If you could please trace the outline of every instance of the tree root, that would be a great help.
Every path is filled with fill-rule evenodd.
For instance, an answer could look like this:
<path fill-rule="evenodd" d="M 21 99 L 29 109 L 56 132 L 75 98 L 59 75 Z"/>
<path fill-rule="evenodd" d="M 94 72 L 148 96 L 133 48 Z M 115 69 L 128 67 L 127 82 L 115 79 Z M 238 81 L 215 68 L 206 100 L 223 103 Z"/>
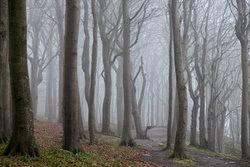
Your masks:
<path fill-rule="evenodd" d="M 182 160 L 187 159 L 189 158 L 185 155 L 187 154 L 182 154 L 175 152 L 168 158 L 170 159 L 174 159 L 174 158 Z"/>
<path fill-rule="evenodd" d="M 120 144 L 118 145 L 123 146 L 135 147 L 136 145 L 136 144 L 133 139 L 128 139 L 130 140 L 121 140 Z"/>
<path fill-rule="evenodd" d="M 16 142 L 18 143 L 14 142 L 10 142 L 5 150 L 3 154 L 5 156 L 11 155 L 12 156 L 18 155 L 34 157 L 38 157 L 39 155 L 39 153 L 37 147 L 36 148 L 35 144 L 29 143 L 30 144 L 25 143 L 27 144 Z"/>

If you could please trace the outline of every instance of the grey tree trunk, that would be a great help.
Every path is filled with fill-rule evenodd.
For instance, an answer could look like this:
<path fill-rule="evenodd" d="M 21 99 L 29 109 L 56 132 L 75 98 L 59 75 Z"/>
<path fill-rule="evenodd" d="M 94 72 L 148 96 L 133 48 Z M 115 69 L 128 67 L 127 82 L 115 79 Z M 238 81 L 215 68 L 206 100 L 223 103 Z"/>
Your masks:
<path fill-rule="evenodd" d="M 217 131 L 217 137 L 218 147 L 218 151 L 222 153 L 224 152 L 224 131 L 225 127 L 226 115 L 226 108 L 224 104 L 220 104 L 220 108 L 219 108 L 220 110 L 218 111 L 222 112 L 220 120 L 218 122 L 218 126 L 219 124 Z"/>
<path fill-rule="evenodd" d="M 89 9 L 88 2 L 87 0 L 83 0 L 84 6 L 84 22 L 83 20 L 84 30 L 85 38 L 84 42 L 82 58 L 82 69 L 84 73 L 85 81 L 85 98 L 88 104 L 89 104 L 89 100 L 90 82 L 90 78 L 89 55 L 89 42 L 90 38 L 89 31 L 88 25 L 89 27 Z"/>
<path fill-rule="evenodd" d="M 176 89 L 175 94 L 174 100 L 175 98 L 174 105 L 174 114 L 172 123 L 171 138 L 171 144 L 174 144 L 175 142 L 177 128 L 177 124 L 179 115 L 179 106 L 178 93 Z"/>
<path fill-rule="evenodd" d="M 106 31 L 107 27 L 104 15 L 105 15 L 106 6 L 107 1 L 105 0 L 99 0 L 100 7 L 99 20 L 98 19 L 99 25 L 100 35 L 102 42 L 102 51 L 103 63 L 104 71 L 103 69 L 104 74 L 103 76 L 105 87 L 105 93 L 103 103 L 102 132 L 104 134 L 110 134 L 112 133 L 110 129 L 110 118 L 111 110 L 112 92 L 112 81 L 111 68 L 112 70 L 111 57 L 112 53 L 111 52 L 111 47 L 112 37 L 114 36 L 109 37 L 109 34 L 113 32 L 111 30 L 109 33 L 109 29 L 107 33 Z"/>
<path fill-rule="evenodd" d="M 30 91 L 28 71 L 27 60 L 27 38 L 26 33 L 27 33 L 26 10 L 26 1 L 12 0 L 8 0 L 9 4 L 8 8 L 9 14 L 9 45 L 10 67 L 11 81 L 11 85 L 13 112 L 13 130 L 11 138 L 9 143 L 7 147 L 4 152 L 4 155 L 18 155 L 16 154 L 26 155 L 34 157 L 39 155 L 38 150 L 36 146 L 34 135 L 33 117 L 31 97 Z"/>
<path fill-rule="evenodd" d="M 64 63 L 64 67 L 63 100 L 63 112 L 64 116 L 63 127 L 64 132 L 63 139 L 63 149 L 76 153 L 81 150 L 80 140 L 79 125 L 79 112 L 81 111 L 80 107 L 79 90 L 78 86 L 77 69 L 77 50 L 79 30 L 80 12 L 80 0 L 67 0 L 66 3 L 65 37 Z"/>
<path fill-rule="evenodd" d="M 130 37 L 131 33 L 130 28 L 130 21 L 128 7 L 128 0 L 124 0 L 122 1 L 123 15 L 123 24 L 124 28 L 123 35 L 123 78 L 124 98 L 124 120 L 123 131 L 120 143 L 120 145 L 129 146 L 134 146 L 135 144 L 132 138 L 131 129 L 131 123 L 132 103 L 132 97 L 131 93 L 132 85 L 131 71 L 132 65 L 131 67 L 130 48 Z"/>
<path fill-rule="evenodd" d="M 181 45 L 180 26 L 179 17 L 177 13 L 177 2 L 176 0 L 172 0 L 172 10 L 171 8 L 172 15 L 173 33 L 175 61 L 176 78 L 177 82 L 177 88 L 179 104 L 179 115 L 178 119 L 176 136 L 174 150 L 173 155 L 170 157 L 174 157 L 182 159 L 182 158 L 186 158 L 185 151 L 186 128 L 187 126 L 187 95 L 184 77 L 184 65 L 182 52 Z"/>
<path fill-rule="evenodd" d="M 124 102 L 123 85 L 122 81 L 123 67 L 123 60 L 122 58 L 118 58 L 118 67 L 116 71 L 117 76 L 116 79 L 116 85 L 117 95 L 116 99 L 117 107 L 117 119 L 118 131 L 118 135 L 121 136 L 122 134 L 123 123 L 124 107 Z"/>
<path fill-rule="evenodd" d="M 146 74 L 144 73 L 143 66 L 143 61 L 141 58 L 141 67 L 140 65 L 139 70 L 134 79 L 133 82 L 131 93 L 132 95 L 132 113 L 135 125 L 136 131 L 136 137 L 139 139 L 145 139 L 147 138 L 145 133 L 142 128 L 141 110 L 143 100 L 146 84 Z M 141 71 L 143 78 L 143 82 L 142 89 L 140 95 L 139 102 L 137 102 L 136 95 L 136 87 L 135 83 L 138 76 Z"/>
<path fill-rule="evenodd" d="M 247 14 L 249 11 L 247 7 L 247 3 L 246 0 L 237 0 L 237 10 L 238 14 L 235 27 L 236 35 L 239 40 L 241 44 L 241 56 L 242 76 L 242 102 L 241 123 L 241 140 L 242 158 L 247 158 L 249 153 L 249 150 L 248 145 L 249 147 L 248 138 L 248 42 L 248 37 L 250 29 L 249 26 L 249 18 Z M 247 23 L 246 25 L 246 21 L 248 21 Z"/>
<path fill-rule="evenodd" d="M 58 88 L 59 86 L 58 93 L 58 112 L 59 110 L 58 117 L 58 122 L 62 123 L 63 121 L 63 112 L 62 108 L 63 88 L 63 73 L 64 49 L 64 0 L 60 1 L 56 0 L 54 0 L 55 2 L 56 16 L 57 22 L 57 26 L 59 38 L 59 81 Z"/>
<path fill-rule="evenodd" d="M 90 144 L 93 144 L 95 140 L 95 101 L 95 96 L 96 78 L 96 74 L 97 58 L 98 40 L 97 32 L 98 30 L 98 24 L 96 6 L 96 0 L 92 0 L 91 3 L 93 19 L 93 38 L 92 55 L 91 74 L 91 81 L 89 99 L 89 130 Z"/>
<path fill-rule="evenodd" d="M 155 117 L 154 110 L 154 99 L 155 101 L 154 96 L 153 84 L 150 85 L 152 85 L 151 90 L 151 126 L 154 126 L 155 125 L 154 118 Z"/>
<path fill-rule="evenodd" d="M 173 69 L 173 55 L 172 57 L 173 49 L 173 36 L 172 25 L 171 10 L 169 10 L 169 28 L 170 32 L 169 43 L 169 88 L 168 111 L 168 116 L 167 133 L 167 144 L 166 149 L 171 149 L 171 137 L 172 123 L 173 101 L 173 83 L 172 79 Z M 171 1 L 172 0 L 169 0 L 168 4 L 170 9 L 172 8 Z"/>

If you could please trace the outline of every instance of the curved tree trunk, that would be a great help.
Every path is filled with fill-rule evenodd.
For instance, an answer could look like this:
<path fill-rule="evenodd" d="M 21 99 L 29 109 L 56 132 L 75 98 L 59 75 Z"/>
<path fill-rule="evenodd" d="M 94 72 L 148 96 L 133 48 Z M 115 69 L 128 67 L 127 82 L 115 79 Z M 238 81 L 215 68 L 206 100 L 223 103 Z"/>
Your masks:
<path fill-rule="evenodd" d="M 35 143 L 34 134 L 33 118 L 31 96 L 30 91 L 28 71 L 27 60 L 27 39 L 26 32 L 27 34 L 26 11 L 26 1 L 13 0 L 9 0 L 9 27 L 10 41 L 9 45 L 10 63 L 11 85 L 11 89 L 13 101 L 13 130 L 11 139 L 7 147 L 4 152 L 4 155 L 17 155 L 17 154 L 33 156 L 38 156 L 38 150 Z"/>
<path fill-rule="evenodd" d="M 134 87 L 131 91 L 132 97 L 132 113 L 134 120 L 136 131 L 136 135 L 137 139 L 146 139 L 146 137 L 145 133 L 142 128 L 140 111 L 139 110 L 136 98 L 136 93 L 135 84 Z"/>

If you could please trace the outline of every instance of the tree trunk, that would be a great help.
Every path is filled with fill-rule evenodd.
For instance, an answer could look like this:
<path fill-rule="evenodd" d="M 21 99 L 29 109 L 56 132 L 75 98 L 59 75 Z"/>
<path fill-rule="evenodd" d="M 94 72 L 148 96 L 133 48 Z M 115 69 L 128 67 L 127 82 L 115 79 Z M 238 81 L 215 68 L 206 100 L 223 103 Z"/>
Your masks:
<path fill-rule="evenodd" d="M 179 114 L 177 128 L 175 143 L 174 150 L 172 157 L 174 157 L 182 159 L 182 158 L 186 158 L 185 151 L 186 128 L 187 126 L 187 95 L 185 83 L 184 78 L 184 67 L 182 51 L 181 46 L 180 31 L 180 27 L 179 18 L 177 14 L 177 2 L 176 0 L 172 0 L 172 17 L 174 44 L 175 62 L 176 78 L 177 82 L 177 86 L 179 105 Z"/>
<path fill-rule="evenodd" d="M 220 106 L 222 110 L 218 110 L 222 112 L 220 121 L 218 123 L 219 126 L 217 130 L 217 137 L 218 147 L 218 151 L 222 153 L 224 152 L 224 130 L 225 126 L 226 114 L 226 106 L 225 108 L 224 104 L 220 104 L 222 105 Z"/>
<path fill-rule="evenodd" d="M 168 117 L 167 134 L 167 144 L 166 149 L 171 149 L 171 137 L 172 123 L 173 101 L 173 88 L 172 84 L 173 84 L 172 78 L 173 71 L 172 73 L 173 65 L 173 58 L 172 53 L 173 53 L 172 49 L 173 43 L 172 45 L 173 41 L 172 21 L 171 14 L 171 10 L 169 10 L 169 27 L 170 31 L 169 46 L 169 88 L 168 111 Z M 169 9 L 173 8 L 172 7 L 171 2 L 171 0 L 169 0 Z"/>
<path fill-rule="evenodd" d="M 103 103 L 103 108 L 102 133 L 105 134 L 112 134 L 110 127 L 111 103 L 112 99 L 112 77 L 111 70 L 112 66 L 111 61 L 111 45 L 112 39 L 113 38 L 109 37 L 109 33 L 111 33 L 115 30 L 109 32 L 109 29 L 107 33 L 106 31 L 107 27 L 107 23 L 105 20 L 105 12 L 107 3 L 106 0 L 102 1 L 99 1 L 100 7 L 99 20 L 99 25 L 100 35 L 102 42 L 102 53 L 103 65 L 104 69 L 103 72 L 103 76 L 105 87 L 105 91 Z"/>
<path fill-rule="evenodd" d="M 54 67 L 55 65 L 52 59 L 52 62 L 48 65 L 47 80 L 46 100 L 46 104 L 45 109 L 46 109 L 45 114 L 46 112 L 49 121 L 52 121 L 56 119 L 56 111 L 53 105 L 54 105 L 54 98 L 56 98 L 55 94 L 54 96 L 54 91 L 55 87 L 52 85 L 54 85 L 53 81 L 56 76 L 55 75 L 55 71 Z M 53 55 L 53 46 L 51 41 L 50 40 L 48 45 L 49 45 L 47 53 L 48 59 L 51 59 Z M 52 28 L 49 29 L 52 31 Z"/>
<path fill-rule="evenodd" d="M 155 117 L 154 110 L 154 97 L 153 86 L 152 84 L 151 93 L 151 126 L 154 126 L 155 125 L 154 120 L 154 115 Z"/>
<path fill-rule="evenodd" d="M 123 24 L 124 28 L 123 35 L 123 78 L 124 98 L 124 120 L 123 131 L 120 143 L 120 145 L 130 146 L 134 146 L 135 144 L 132 138 L 131 129 L 131 123 L 132 103 L 132 97 L 131 92 L 132 86 L 131 75 L 131 71 L 132 65 L 131 67 L 130 48 L 130 37 L 131 33 L 130 28 L 130 21 L 128 7 L 128 0 L 124 0 L 122 1 L 123 15 Z"/>
<path fill-rule="evenodd" d="M 95 96 L 96 78 L 96 73 L 97 59 L 98 39 L 97 35 L 98 27 L 96 7 L 96 0 L 92 0 L 91 3 L 93 19 L 94 19 L 93 24 L 93 38 L 92 55 L 91 74 L 91 81 L 89 99 L 89 130 L 90 144 L 93 144 L 95 140 L 95 101 Z"/>
<path fill-rule="evenodd" d="M 123 97 L 124 98 L 122 81 L 123 65 L 123 60 L 122 58 L 118 58 L 118 65 L 119 63 L 117 70 L 116 84 L 117 96 L 116 100 L 117 106 L 117 119 L 118 131 L 118 135 L 121 136 L 122 134 L 123 121 L 124 109 L 124 101 Z"/>
<path fill-rule="evenodd" d="M 27 61 L 27 39 L 26 32 L 27 34 L 26 11 L 26 1 L 13 0 L 9 0 L 9 8 L 8 6 L 9 14 L 9 47 L 10 63 L 11 85 L 11 89 L 13 101 L 13 130 L 10 142 L 4 152 L 4 155 L 18 155 L 16 154 L 26 155 L 34 157 L 39 155 L 38 150 L 35 143 L 34 134 L 33 118 L 31 98 L 29 82 L 28 70 Z"/>
<path fill-rule="evenodd" d="M 79 125 L 79 119 L 80 105 L 79 92 L 77 74 L 77 50 L 79 30 L 80 12 L 80 0 L 67 0 L 66 3 L 65 37 L 65 41 L 64 64 L 64 69 L 63 104 L 63 112 L 64 116 L 63 127 L 64 131 L 63 140 L 63 149 L 76 153 L 81 150 L 80 140 Z"/>
<path fill-rule="evenodd" d="M 103 103 L 103 112 L 102 129 L 102 133 L 105 134 L 111 134 L 110 125 L 110 121 L 111 107 L 112 91 L 112 87 L 111 70 L 111 66 L 109 60 L 105 60 L 108 55 L 109 54 L 105 54 L 106 47 L 107 46 L 103 45 L 103 49 L 104 67 L 104 73 L 105 93 Z"/>
<path fill-rule="evenodd" d="M 5 111 L 4 106 L 4 101 L 7 97 L 9 95 L 5 93 L 9 93 L 4 88 L 4 82 L 5 82 L 4 78 L 5 74 L 6 76 L 5 69 L 8 62 L 9 61 L 5 61 L 6 58 L 8 54 L 7 50 L 8 48 L 8 1 L 6 0 L 2 0 L 0 3 L 0 143 L 4 143 L 7 141 L 7 137 L 4 132 L 4 128 L 5 124 L 4 119 L 4 115 Z"/>
<path fill-rule="evenodd" d="M 56 0 L 54 0 L 55 2 L 56 10 L 57 26 L 59 38 L 59 77 L 58 88 L 58 112 L 59 110 L 58 117 L 58 122 L 62 123 L 63 121 L 63 111 L 62 107 L 63 103 L 62 104 L 63 96 L 63 78 L 64 54 L 64 17 L 64 0 L 60 1 Z"/>
<path fill-rule="evenodd" d="M 134 120 L 136 131 L 136 135 L 137 139 L 146 139 L 146 137 L 144 131 L 142 130 L 141 117 L 138 106 L 136 98 L 136 90 L 135 85 L 133 85 L 133 89 L 131 90 L 132 92 L 131 91 L 132 97 L 132 113 Z"/>
<path fill-rule="evenodd" d="M 249 145 L 248 140 L 248 45 L 249 25 L 249 18 L 247 14 L 250 11 L 247 8 L 246 0 L 237 0 L 237 5 L 238 17 L 237 17 L 235 29 L 237 38 L 238 38 L 241 44 L 241 56 L 242 76 L 242 103 L 241 124 L 241 140 L 242 158 L 247 158 L 249 153 L 248 148 Z M 248 21 L 247 24 L 246 26 L 246 21 Z"/>
<path fill-rule="evenodd" d="M 242 154 L 242 158 L 247 158 L 248 156 L 249 151 L 248 150 L 248 42 L 246 43 L 241 43 L 241 52 L 242 70 L 243 76 L 242 74 L 243 79 L 242 84 L 242 106 L 241 123 L 241 142 Z"/>
<path fill-rule="evenodd" d="M 12 127 L 11 126 L 11 98 L 10 77 L 9 60 L 9 56 L 8 54 L 4 54 L 7 55 L 4 57 L 3 76 L 2 90 L 3 92 L 2 94 L 4 95 L 2 99 L 3 118 L 4 128 L 4 135 L 9 139 L 11 136 Z M 8 48 L 7 51 L 8 53 Z"/>
<path fill-rule="evenodd" d="M 174 144 L 175 142 L 177 128 L 177 124 L 179 115 L 179 103 L 177 89 L 175 93 L 175 96 L 174 100 L 175 98 L 174 105 L 174 114 L 172 123 L 171 138 L 171 144 Z"/>
<path fill-rule="evenodd" d="M 194 102 L 193 104 L 191 118 L 191 130 L 190 141 L 190 145 L 195 146 L 197 146 L 196 134 L 197 130 L 197 118 L 199 105 L 198 102 L 199 102 L 197 98 L 196 100 L 192 101 Z"/>
<path fill-rule="evenodd" d="M 215 81 L 214 72 L 216 67 L 212 68 L 212 80 L 210 96 L 210 100 L 208 108 L 208 119 L 207 117 L 208 123 L 208 130 L 207 128 L 208 134 L 208 149 L 215 152 L 215 141 L 216 143 L 215 134 L 216 129 L 215 118 L 215 110 L 217 103 L 214 96 L 215 96 L 214 87 L 215 89 Z"/>

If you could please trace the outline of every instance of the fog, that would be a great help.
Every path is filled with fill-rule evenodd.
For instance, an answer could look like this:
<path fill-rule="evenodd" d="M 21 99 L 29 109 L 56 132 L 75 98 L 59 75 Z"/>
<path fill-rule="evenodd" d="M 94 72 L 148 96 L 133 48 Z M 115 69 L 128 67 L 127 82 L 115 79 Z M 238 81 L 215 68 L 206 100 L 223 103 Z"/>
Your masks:
<path fill-rule="evenodd" d="M 249 103 L 248 76 L 249 60 L 248 51 L 249 28 L 250 24 L 248 0 L 246 6 L 239 6 L 240 2 L 224 0 L 195 0 L 179 1 L 172 7 L 167 0 L 128 0 L 128 20 L 126 20 L 125 7 L 122 0 L 97 0 L 94 7 L 91 1 L 81 0 L 80 5 L 75 6 L 75 10 L 80 11 L 78 40 L 73 37 L 78 30 L 77 23 L 78 15 L 71 17 L 72 12 L 65 17 L 67 6 L 65 0 L 27 0 L 27 50 L 29 77 L 34 119 L 40 121 L 58 122 L 62 123 L 66 120 L 65 115 L 70 112 L 74 113 L 74 109 L 64 112 L 67 104 L 73 102 L 75 107 L 79 104 L 80 108 L 79 121 L 80 132 L 87 129 L 94 122 L 93 129 L 104 134 L 124 138 L 124 128 L 131 132 L 133 139 L 148 139 L 159 142 L 168 148 L 176 147 L 180 141 L 185 144 L 185 140 L 191 145 L 207 149 L 216 152 L 228 153 L 240 156 L 246 142 L 250 143 Z M 71 39 L 73 49 L 71 59 L 67 53 Z M 74 80 L 74 73 L 69 71 L 77 68 L 77 75 L 76 82 L 68 83 Z M 77 67 L 73 67 L 74 54 L 77 54 Z M 69 95 L 66 99 L 67 87 L 71 87 Z M 94 113 L 94 118 L 90 120 L 89 113 Z M 96 52 L 97 59 L 96 68 L 94 58 Z M 97 21 L 93 16 L 96 9 Z M 131 144 L 126 138 L 125 145 Z M 128 24 L 130 29 L 125 29 Z M 97 34 L 97 40 L 93 39 Z M 125 115 L 131 111 L 129 116 Z M 128 60 L 124 64 L 123 60 Z M 125 84 L 126 80 L 130 84 Z M 72 125 L 77 124 L 73 121 Z M 79 95 L 80 101 L 77 101 Z"/>

